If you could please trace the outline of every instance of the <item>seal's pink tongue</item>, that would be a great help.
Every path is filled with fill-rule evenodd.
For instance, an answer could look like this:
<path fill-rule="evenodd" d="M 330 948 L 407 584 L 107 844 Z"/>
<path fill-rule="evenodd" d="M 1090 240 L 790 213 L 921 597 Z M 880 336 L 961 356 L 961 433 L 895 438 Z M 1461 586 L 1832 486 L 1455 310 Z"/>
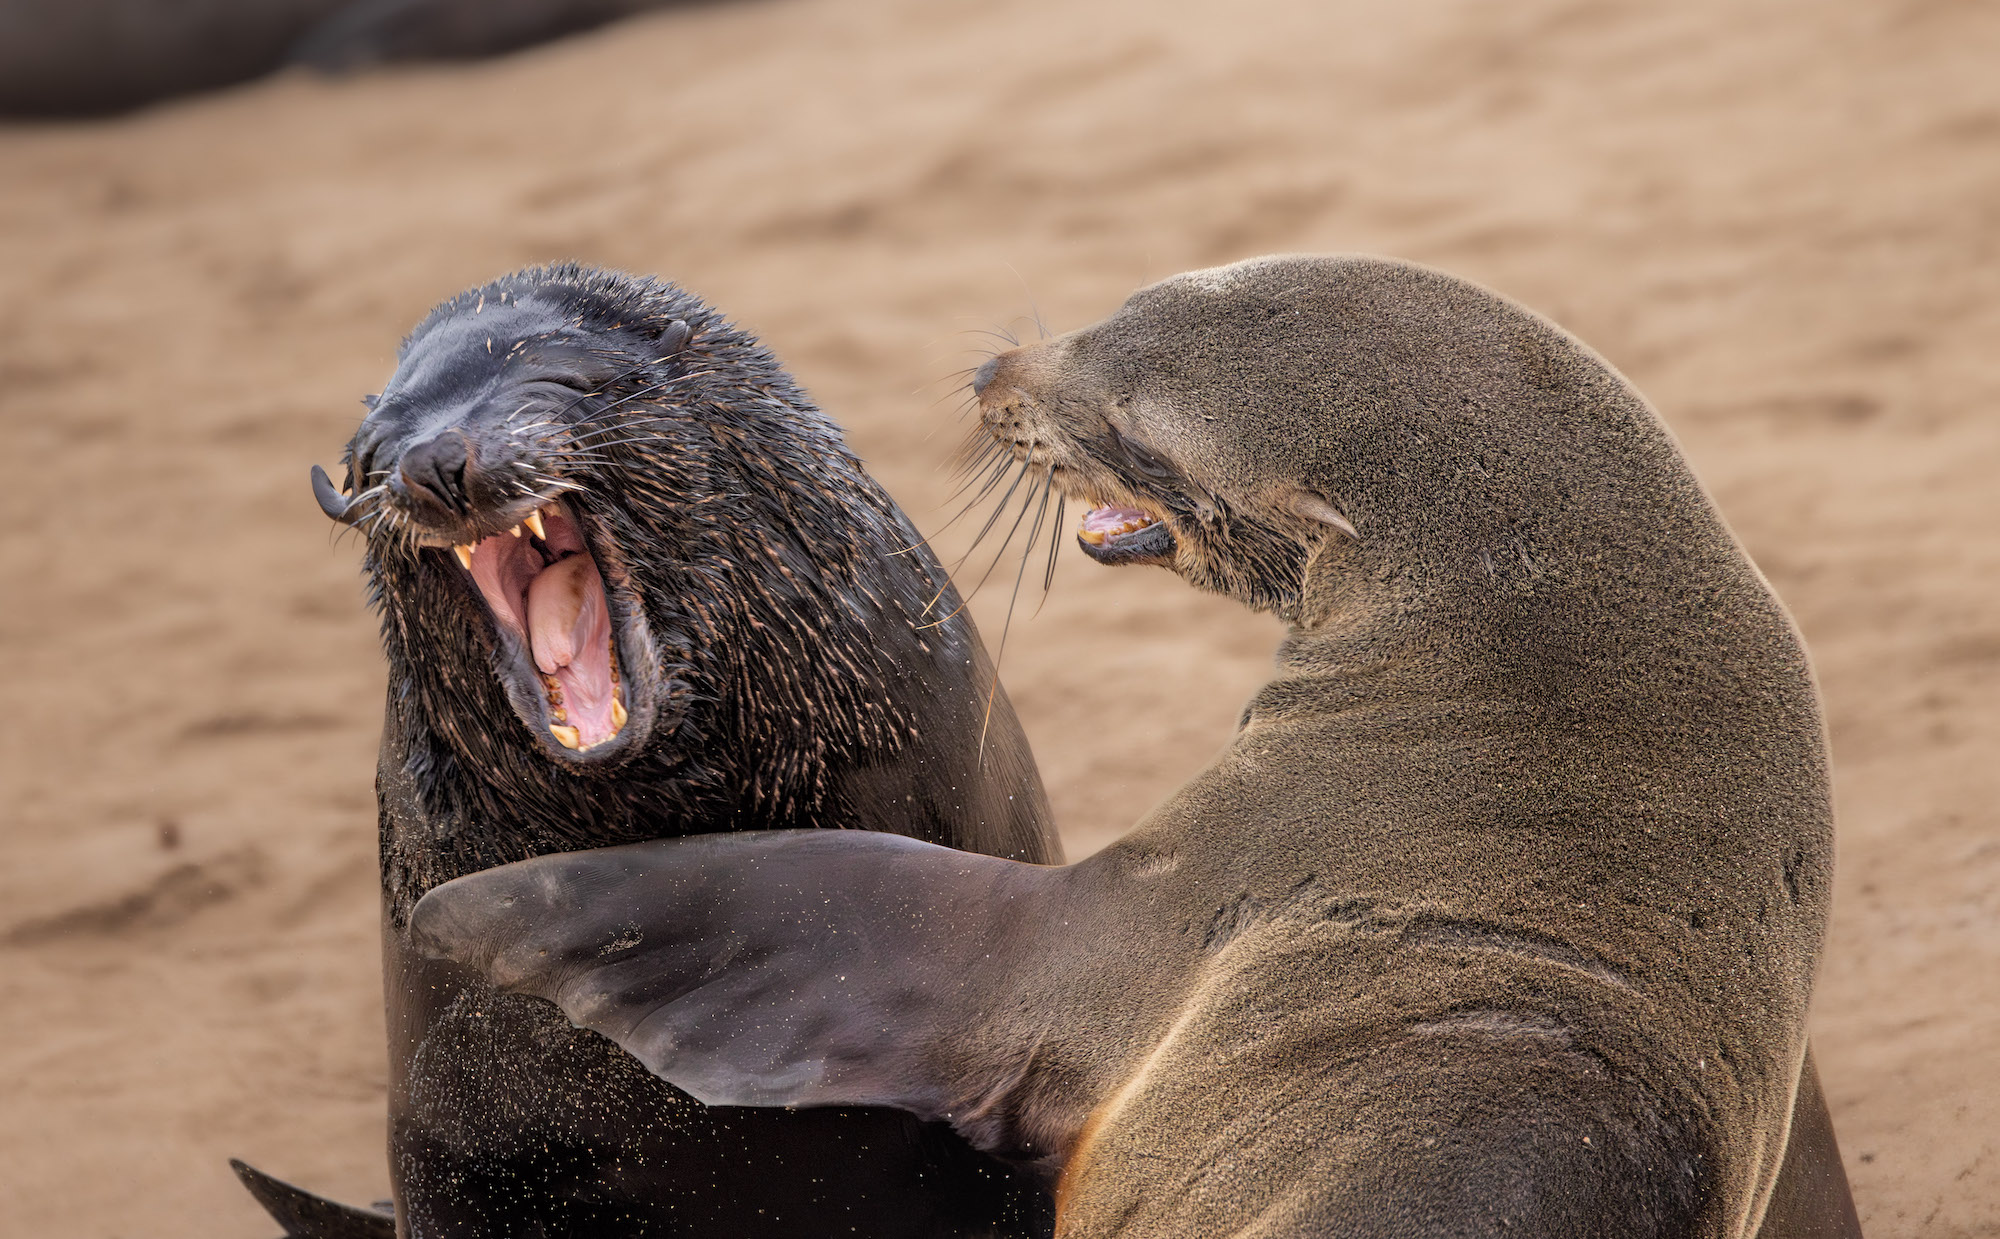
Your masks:
<path fill-rule="evenodd" d="M 533 579 L 527 594 L 528 635 L 533 658 L 539 670 L 557 678 L 568 725 L 578 729 L 580 746 L 586 748 L 610 738 L 619 728 L 612 709 L 615 695 L 610 663 L 610 626 L 601 578 L 590 554 L 573 554 L 549 566 Z"/>

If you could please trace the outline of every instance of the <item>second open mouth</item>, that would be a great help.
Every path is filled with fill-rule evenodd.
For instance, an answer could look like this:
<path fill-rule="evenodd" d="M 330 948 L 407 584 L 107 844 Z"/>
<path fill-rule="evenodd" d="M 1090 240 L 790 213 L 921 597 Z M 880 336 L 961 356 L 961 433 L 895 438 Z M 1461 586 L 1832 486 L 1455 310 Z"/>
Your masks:
<path fill-rule="evenodd" d="M 539 507 L 510 530 L 452 549 L 500 625 L 525 651 L 542 690 L 549 735 L 564 748 L 583 754 L 616 738 L 630 717 L 627 695 L 620 678 L 613 623 L 601 573 L 578 524 L 558 502 Z"/>
<path fill-rule="evenodd" d="M 1086 513 L 1076 536 L 1084 552 L 1101 563 L 1164 562 L 1171 560 L 1175 544 L 1173 534 L 1162 520 L 1140 509 L 1116 506 L 1100 506 Z"/>

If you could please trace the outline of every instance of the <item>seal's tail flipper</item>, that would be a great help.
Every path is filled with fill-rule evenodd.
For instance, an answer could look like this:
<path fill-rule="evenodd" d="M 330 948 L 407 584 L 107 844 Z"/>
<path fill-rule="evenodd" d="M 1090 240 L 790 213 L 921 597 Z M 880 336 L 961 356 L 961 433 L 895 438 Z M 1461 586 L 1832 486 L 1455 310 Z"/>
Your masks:
<path fill-rule="evenodd" d="M 1050 919 L 1045 904 L 1056 870 L 953 850 L 886 833 L 814 830 L 701 836 L 541 857 L 461 877 L 432 890 L 415 908 L 410 929 L 419 949 L 480 969 L 505 991 L 536 995 L 557 1002 L 575 1023 L 609 1036 L 656 1074 L 710 1105 L 885 1105 L 952 1122 L 975 1144 L 1004 1155 L 1008 1134 L 981 1130 L 976 1116 L 1020 1065 L 1006 1061 L 1015 1041 L 1034 1042 L 1035 1032 L 1014 1028 L 1005 974 Z"/>
<path fill-rule="evenodd" d="M 394 1217 L 387 1211 L 346 1205 L 319 1196 L 268 1175 L 239 1160 L 231 1159 L 230 1166 L 248 1191 L 284 1229 L 284 1239 L 395 1239 Z"/>
<path fill-rule="evenodd" d="M 1861 1239 L 1862 1233 L 1812 1055 L 1808 1049 L 1804 1062 L 1785 1154 L 1757 1239 Z"/>

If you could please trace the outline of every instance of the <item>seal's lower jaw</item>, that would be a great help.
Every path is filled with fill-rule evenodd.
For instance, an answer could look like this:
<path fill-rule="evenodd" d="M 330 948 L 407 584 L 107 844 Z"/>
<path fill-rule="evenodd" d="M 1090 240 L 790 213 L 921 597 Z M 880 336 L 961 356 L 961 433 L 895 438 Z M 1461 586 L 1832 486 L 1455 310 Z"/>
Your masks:
<path fill-rule="evenodd" d="M 633 700 L 634 685 L 621 679 L 619 648 L 646 647 L 648 641 L 621 641 L 617 629 L 643 623 L 625 606 L 624 624 L 619 624 L 597 560 L 579 524 L 560 503 L 553 502 L 530 513 L 520 526 L 452 551 L 492 613 L 499 638 L 495 669 L 530 730 L 543 738 L 544 747 L 563 757 L 601 759 L 633 742 L 628 724 L 641 704 Z"/>
<path fill-rule="evenodd" d="M 1100 563 L 1111 565 L 1139 563 L 1170 565 L 1174 560 L 1175 538 L 1165 523 L 1142 510 L 1113 506 L 1097 507 L 1086 514 L 1077 535 L 1082 551 Z"/>

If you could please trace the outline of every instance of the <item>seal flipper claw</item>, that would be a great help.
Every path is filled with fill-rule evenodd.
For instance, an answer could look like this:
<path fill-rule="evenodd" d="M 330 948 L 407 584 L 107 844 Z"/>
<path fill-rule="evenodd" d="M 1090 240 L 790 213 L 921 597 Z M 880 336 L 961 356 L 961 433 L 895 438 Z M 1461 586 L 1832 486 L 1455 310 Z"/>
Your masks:
<path fill-rule="evenodd" d="M 411 932 L 419 950 L 482 970 L 500 989 L 554 1000 L 575 1023 L 608 1036 L 660 1077 L 709 1105 L 884 1105 L 955 1124 L 974 1145 L 1001 1155 L 1033 1157 L 1049 1138 L 1020 1140 L 1019 1124 L 982 1124 L 1007 1056 L 965 1050 L 1012 1043 L 1006 1015 L 1013 963 L 1041 954 L 1025 939 L 1041 934 L 1052 884 L 1065 871 L 957 851 L 890 834 L 809 830 L 701 836 L 546 856 L 462 876 L 427 893 L 412 913 Z M 1080 1113 L 1034 1126 L 1059 1130 L 1082 1122 Z"/>
<path fill-rule="evenodd" d="M 396 1231 L 393 1216 L 381 1210 L 347 1205 L 321 1197 L 264 1173 L 242 1161 L 230 1159 L 231 1168 L 248 1191 L 284 1229 L 284 1239 L 394 1239 Z"/>

